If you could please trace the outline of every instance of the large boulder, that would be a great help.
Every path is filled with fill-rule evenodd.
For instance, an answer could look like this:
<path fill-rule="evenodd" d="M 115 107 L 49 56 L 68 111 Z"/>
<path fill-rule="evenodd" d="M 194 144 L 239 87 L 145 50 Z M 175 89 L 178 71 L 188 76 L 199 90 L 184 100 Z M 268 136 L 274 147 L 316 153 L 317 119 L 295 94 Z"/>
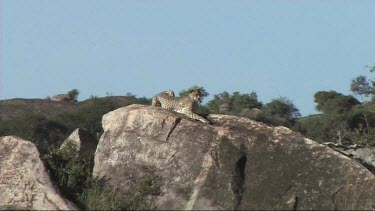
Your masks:
<path fill-rule="evenodd" d="M 131 185 L 131 181 L 144 180 L 145 177 L 157 178 L 160 189 L 160 194 L 150 195 L 158 209 L 224 209 L 228 210 L 271 209 L 374 209 L 375 176 L 359 163 L 327 147 L 304 137 L 284 127 L 270 127 L 264 124 L 244 118 L 222 115 L 209 115 L 208 118 L 214 125 L 208 125 L 187 118 L 182 115 L 160 108 L 138 105 L 120 108 L 105 115 L 102 121 L 104 133 L 99 141 L 95 157 L 94 175 L 104 179 L 118 190 L 126 190 Z"/>
<path fill-rule="evenodd" d="M 26 141 L 14 136 L 7 136 L 5 137 L 0 137 L 0 209 L 10 209 L 51 210 L 76 210 L 77 208 L 70 202 L 63 198 L 53 186 L 42 162 L 39 157 L 39 153 L 35 145 L 28 141 Z"/>

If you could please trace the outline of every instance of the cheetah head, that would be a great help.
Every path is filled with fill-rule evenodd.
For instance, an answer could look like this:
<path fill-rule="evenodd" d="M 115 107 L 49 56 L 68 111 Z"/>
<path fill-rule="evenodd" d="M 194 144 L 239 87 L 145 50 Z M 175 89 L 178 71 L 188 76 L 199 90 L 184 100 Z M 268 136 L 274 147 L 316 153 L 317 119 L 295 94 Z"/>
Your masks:
<path fill-rule="evenodd" d="M 163 92 L 167 94 L 170 96 L 175 97 L 175 95 L 173 91 L 172 90 L 168 90 L 168 91 Z"/>
<path fill-rule="evenodd" d="M 201 100 L 202 96 L 202 94 L 200 89 L 194 89 L 196 90 L 192 90 L 189 94 L 190 98 L 197 102 Z"/>

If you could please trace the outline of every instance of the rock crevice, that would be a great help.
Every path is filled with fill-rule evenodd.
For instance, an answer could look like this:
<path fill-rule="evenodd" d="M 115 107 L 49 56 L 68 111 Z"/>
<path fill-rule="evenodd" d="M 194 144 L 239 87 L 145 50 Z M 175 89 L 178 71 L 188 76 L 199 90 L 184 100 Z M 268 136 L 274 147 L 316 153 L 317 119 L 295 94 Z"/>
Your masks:
<path fill-rule="evenodd" d="M 248 157 L 244 155 L 237 161 L 235 165 L 236 168 L 235 173 L 233 177 L 233 183 L 232 181 L 233 186 L 232 190 L 234 195 L 235 195 L 237 202 L 235 206 L 235 211 L 238 208 L 242 200 L 243 196 L 245 179 L 245 170 L 247 158 Z"/>

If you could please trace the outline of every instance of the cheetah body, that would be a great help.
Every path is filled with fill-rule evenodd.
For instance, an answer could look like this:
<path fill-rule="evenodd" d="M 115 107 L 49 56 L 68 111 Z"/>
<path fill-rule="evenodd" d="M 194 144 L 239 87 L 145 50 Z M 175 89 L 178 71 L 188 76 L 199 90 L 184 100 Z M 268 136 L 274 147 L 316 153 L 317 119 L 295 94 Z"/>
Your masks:
<path fill-rule="evenodd" d="M 157 95 L 153 98 L 152 105 L 155 106 L 159 106 L 165 109 L 171 110 L 185 115 L 193 119 L 195 119 L 205 123 L 209 123 L 209 121 L 195 113 L 194 112 L 197 106 L 198 101 L 200 100 L 201 96 L 200 90 L 193 90 L 190 94 L 181 98 L 178 98 L 171 94 L 170 91 L 163 92 Z"/>
<path fill-rule="evenodd" d="M 154 97 L 152 99 L 152 105 L 155 106 L 161 107 L 161 102 L 160 104 L 159 98 L 162 98 L 175 97 L 175 95 L 173 91 L 171 90 L 167 90 L 169 91 L 165 91 L 160 93 Z"/>

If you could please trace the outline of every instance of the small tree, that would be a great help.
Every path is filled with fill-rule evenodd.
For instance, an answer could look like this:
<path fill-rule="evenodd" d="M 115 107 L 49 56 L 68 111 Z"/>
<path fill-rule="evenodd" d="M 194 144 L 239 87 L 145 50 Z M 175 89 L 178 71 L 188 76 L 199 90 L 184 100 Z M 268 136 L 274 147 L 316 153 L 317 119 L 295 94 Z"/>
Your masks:
<path fill-rule="evenodd" d="M 80 92 L 76 89 L 74 89 L 70 91 L 67 93 L 69 95 L 70 99 L 75 100 L 73 101 L 77 101 L 79 93 Z"/>
<path fill-rule="evenodd" d="M 351 85 L 351 91 L 356 94 L 358 95 L 362 95 L 367 97 L 370 95 L 374 95 L 375 93 L 375 81 L 370 79 L 367 79 L 367 77 L 361 75 L 356 78 L 352 80 Z M 375 72 L 375 66 L 371 66 L 369 70 L 371 72 Z"/>
<path fill-rule="evenodd" d="M 288 99 L 284 97 L 280 97 L 280 98 L 275 99 L 268 103 L 264 105 L 259 116 L 259 120 L 273 125 L 280 125 L 290 127 L 294 125 L 296 119 L 300 117 L 301 117 L 301 115 L 299 111 L 292 102 Z"/>
<path fill-rule="evenodd" d="M 233 92 L 231 99 L 232 112 L 236 113 L 240 113 L 245 109 L 260 108 L 262 107 L 262 103 L 258 101 L 257 96 L 258 95 L 254 92 L 249 93 L 251 94 L 245 93 L 247 94 L 241 94 L 238 92 Z"/>
<path fill-rule="evenodd" d="M 353 106 L 360 104 L 360 103 L 357 99 L 350 95 L 344 95 L 340 93 L 333 91 L 318 91 L 314 96 L 317 110 L 323 112 L 324 114 L 331 115 L 342 115 L 348 112 L 352 109 Z"/>
<path fill-rule="evenodd" d="M 369 118 L 363 119 L 362 116 L 372 116 L 368 112 L 357 99 L 350 95 L 346 95 L 333 91 L 320 91 L 314 94 L 314 98 L 316 105 L 316 109 L 322 113 L 309 120 L 305 120 L 302 124 L 305 131 L 305 135 L 318 141 L 335 141 L 343 143 L 346 142 L 345 137 L 346 133 L 361 125 L 367 124 L 371 119 Z"/>
<path fill-rule="evenodd" d="M 249 94 L 242 94 L 239 92 L 234 92 L 231 94 L 225 91 L 225 92 L 215 95 L 214 94 L 214 99 L 208 102 L 207 105 L 211 112 L 214 113 L 221 113 L 235 115 L 241 115 L 245 109 L 246 110 L 256 108 L 260 108 L 262 107 L 262 103 L 258 101 L 257 97 L 257 93 L 253 92 Z"/>
<path fill-rule="evenodd" d="M 223 112 L 220 108 L 221 106 L 225 104 L 228 105 L 227 108 L 228 112 L 230 108 L 231 99 L 231 95 L 227 92 L 225 91 L 222 93 L 214 95 L 214 99 L 210 100 L 207 104 L 208 107 L 211 113 L 225 113 L 226 115 L 226 112 Z"/>

